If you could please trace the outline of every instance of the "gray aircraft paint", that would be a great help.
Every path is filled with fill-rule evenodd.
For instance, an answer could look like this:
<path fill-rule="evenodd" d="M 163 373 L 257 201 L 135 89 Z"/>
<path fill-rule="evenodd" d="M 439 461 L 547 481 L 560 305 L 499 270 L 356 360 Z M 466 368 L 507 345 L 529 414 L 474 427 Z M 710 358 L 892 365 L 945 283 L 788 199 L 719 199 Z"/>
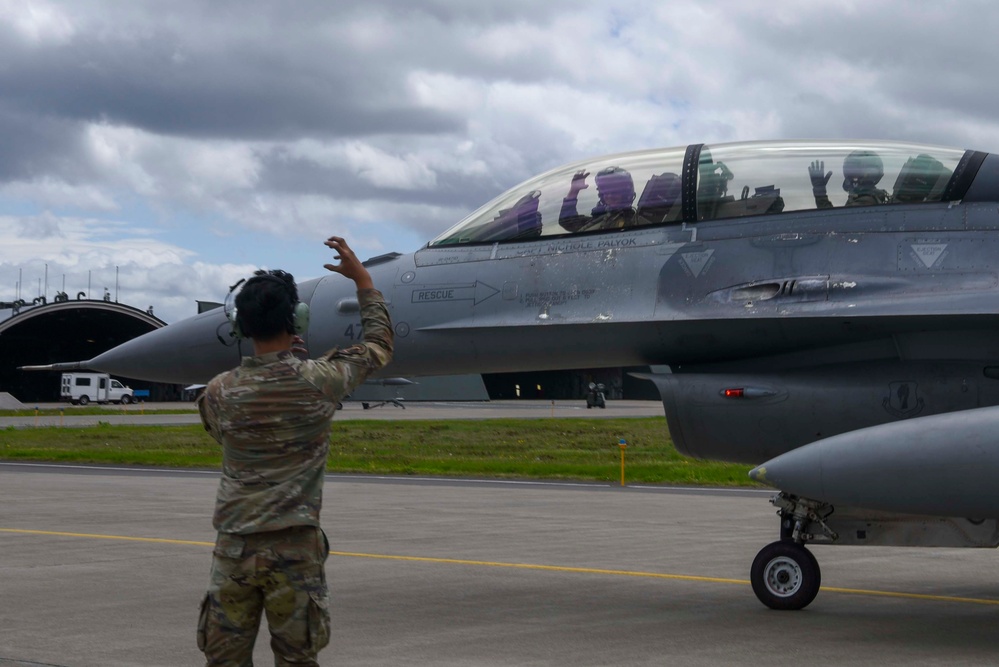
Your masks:
<path fill-rule="evenodd" d="M 679 450 L 695 456 L 757 464 L 770 459 L 765 480 L 810 480 L 807 471 L 828 470 L 832 451 L 840 467 L 798 500 L 792 491 L 780 506 L 785 522 L 796 516 L 793 540 L 799 544 L 837 533 L 834 529 L 810 530 L 807 508 L 833 497 L 854 506 L 852 518 L 863 523 L 865 510 L 902 512 L 908 518 L 875 522 L 868 542 L 828 538 L 833 543 L 920 543 L 892 528 L 922 512 L 999 517 L 999 497 L 987 490 L 999 473 L 999 447 L 988 406 L 999 406 L 999 155 L 886 142 L 872 144 L 897 176 L 889 205 L 849 207 L 829 181 L 833 208 L 820 208 L 805 170 L 810 160 L 822 158 L 833 172 L 842 156 L 861 146 L 853 142 L 776 142 L 648 151 L 593 159 L 555 169 L 508 191 L 412 255 L 386 255 L 369 262 L 375 284 L 385 293 L 397 336 L 397 355 L 386 372 L 394 377 L 627 366 L 668 366 L 670 372 L 647 374 L 661 392 L 670 431 Z M 236 364 L 248 345 L 232 338 L 223 312 L 211 311 L 140 337 L 81 365 L 123 376 L 186 384 L 200 382 Z M 648 181 L 636 211 L 661 173 L 680 179 L 679 195 L 650 210 L 663 221 L 626 228 L 569 234 L 554 216 L 573 173 L 621 164 Z M 312 309 L 306 344 L 315 352 L 358 341 L 362 333 L 352 286 L 340 276 L 330 275 L 300 284 L 301 297 Z M 967 480 L 956 500 L 948 486 L 928 487 L 938 498 L 929 505 L 890 472 L 893 459 L 906 456 L 915 423 L 928 423 L 939 437 L 918 440 L 931 454 L 921 459 L 945 470 L 940 478 L 926 472 L 919 480 Z M 954 445 L 945 436 L 951 422 L 938 416 L 959 411 L 968 433 L 982 431 L 977 446 Z M 939 157 L 940 173 L 906 171 L 926 155 Z M 592 190 L 580 192 L 579 210 L 600 210 Z M 872 426 L 884 448 L 858 444 Z M 725 193 L 729 180 L 742 187 L 740 198 Z M 926 192 L 913 199 L 911 183 L 924 183 Z M 858 492 L 881 480 L 875 497 Z"/>
<path fill-rule="evenodd" d="M 974 410 L 937 415 L 861 429 L 815 442 L 778 456 L 753 469 L 749 475 L 755 479 L 799 496 L 819 498 L 832 505 L 861 507 L 884 511 L 988 519 L 999 518 L 999 485 L 978 471 L 999 469 L 999 448 L 995 444 L 999 429 L 999 406 Z"/>

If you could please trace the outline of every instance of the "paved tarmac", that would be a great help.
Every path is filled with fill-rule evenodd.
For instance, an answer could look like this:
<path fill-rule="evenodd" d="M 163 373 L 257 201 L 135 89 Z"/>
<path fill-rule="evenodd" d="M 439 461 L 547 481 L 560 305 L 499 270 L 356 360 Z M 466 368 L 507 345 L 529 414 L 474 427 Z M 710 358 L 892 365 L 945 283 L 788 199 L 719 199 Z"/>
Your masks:
<path fill-rule="evenodd" d="M 388 404 L 376 408 L 377 402 L 370 402 L 371 409 L 365 409 L 360 402 L 347 401 L 337 413 L 335 419 L 407 420 L 569 417 L 596 418 L 665 416 L 661 401 L 609 400 L 605 409 L 587 409 L 584 401 L 524 401 L 454 402 L 406 402 L 404 409 Z M 115 414 L 83 414 L 83 408 L 66 404 L 50 403 L 29 406 L 26 414 L 18 416 L 0 416 L 0 428 L 12 427 L 19 428 L 41 426 L 86 426 L 104 422 L 111 424 L 191 424 L 199 421 L 195 405 L 189 402 L 100 406 L 115 411 Z M 63 409 L 63 415 L 33 415 L 34 407 L 45 409 Z M 187 412 L 177 414 L 163 414 L 156 411 L 183 410 Z"/>
<path fill-rule="evenodd" d="M 994 665 L 999 659 L 999 577 L 994 550 L 816 547 L 825 588 L 809 608 L 798 612 L 774 612 L 758 603 L 747 583 L 749 564 L 759 548 L 776 537 L 776 518 L 764 492 L 482 482 L 334 476 L 328 479 L 323 521 L 334 551 L 327 565 L 333 592 L 334 638 L 320 657 L 321 665 L 400 666 L 685 665 L 805 664 L 812 665 Z M 0 666 L 116 667 L 197 665 L 202 663 L 194 642 L 194 626 L 209 567 L 212 540 L 211 516 L 217 473 L 12 464 L 0 464 Z M 265 633 L 257 643 L 256 665 L 272 664 Z"/>

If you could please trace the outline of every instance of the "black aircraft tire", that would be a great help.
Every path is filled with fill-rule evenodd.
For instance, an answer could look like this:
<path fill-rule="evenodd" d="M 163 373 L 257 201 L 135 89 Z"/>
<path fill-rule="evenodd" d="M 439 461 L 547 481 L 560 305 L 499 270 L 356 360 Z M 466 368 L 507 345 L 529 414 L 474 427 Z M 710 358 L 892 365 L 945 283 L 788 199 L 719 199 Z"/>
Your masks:
<path fill-rule="evenodd" d="M 802 545 L 788 541 L 778 541 L 765 546 L 755 558 L 751 568 L 751 582 L 754 593 L 763 604 L 772 609 L 781 610 L 799 610 L 804 608 L 815 599 L 821 584 L 821 575 L 819 565 L 813 554 Z"/>

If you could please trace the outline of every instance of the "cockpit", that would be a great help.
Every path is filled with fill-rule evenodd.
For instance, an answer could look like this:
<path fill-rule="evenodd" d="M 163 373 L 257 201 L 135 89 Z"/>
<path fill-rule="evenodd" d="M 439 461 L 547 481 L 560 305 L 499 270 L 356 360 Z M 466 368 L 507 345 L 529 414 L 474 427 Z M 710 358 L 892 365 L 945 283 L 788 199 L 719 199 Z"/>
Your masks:
<path fill-rule="evenodd" d="M 801 141 L 778 141 L 704 145 L 626 153 L 572 163 L 532 178 L 483 206 L 430 243 L 435 246 L 525 241 L 539 238 L 664 225 L 694 224 L 709 221 L 834 208 L 948 202 L 961 199 L 987 153 L 942 147 L 895 142 Z"/>

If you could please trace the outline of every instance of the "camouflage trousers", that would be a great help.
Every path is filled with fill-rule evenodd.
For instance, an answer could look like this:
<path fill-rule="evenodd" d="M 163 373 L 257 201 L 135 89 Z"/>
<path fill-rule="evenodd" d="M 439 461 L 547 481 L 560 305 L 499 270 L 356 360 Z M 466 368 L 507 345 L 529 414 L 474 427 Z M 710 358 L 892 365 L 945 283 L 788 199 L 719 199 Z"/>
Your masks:
<path fill-rule="evenodd" d="M 330 640 L 329 598 L 324 565 L 329 552 L 328 541 L 321 529 L 309 526 L 299 526 L 277 531 L 243 535 L 219 533 L 214 550 L 209 587 L 202 602 L 197 631 L 198 647 L 205 653 L 207 667 L 253 667 L 252 653 L 262 613 L 266 613 L 276 666 L 318 666 L 316 655 Z"/>

